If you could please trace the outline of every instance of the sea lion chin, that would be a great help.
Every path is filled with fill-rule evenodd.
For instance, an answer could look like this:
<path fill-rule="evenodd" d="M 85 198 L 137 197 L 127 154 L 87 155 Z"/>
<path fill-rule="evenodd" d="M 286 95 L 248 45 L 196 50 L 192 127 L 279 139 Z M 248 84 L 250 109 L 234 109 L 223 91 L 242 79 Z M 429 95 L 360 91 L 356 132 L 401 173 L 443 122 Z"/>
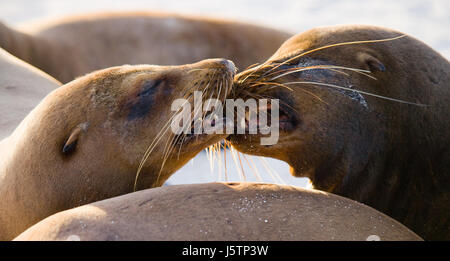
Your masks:
<path fill-rule="evenodd" d="M 236 70 L 232 62 L 224 59 L 209 59 L 194 64 L 179 66 L 128 65 L 110 68 L 95 72 L 77 79 L 53 91 L 26 117 L 12 134 L 0 143 L 0 239 L 5 240 L 12 238 L 36 222 L 54 213 L 88 203 L 128 193 L 135 190 L 159 186 L 173 173 L 206 147 L 223 139 L 227 135 L 199 135 L 194 139 L 185 139 L 184 134 L 176 135 L 171 132 L 171 120 L 175 112 L 171 110 L 171 105 L 176 99 L 183 98 L 191 102 L 194 90 L 202 91 L 205 97 L 215 97 L 222 100 L 231 90 L 231 83 Z M 176 139 L 183 139 L 175 144 Z"/>
<path fill-rule="evenodd" d="M 235 90 L 239 98 L 274 98 L 280 100 L 280 135 L 278 143 L 270 146 L 260 146 L 261 135 L 233 135 L 228 138 L 236 149 L 245 153 L 272 157 L 288 162 L 293 175 L 310 178 L 315 188 L 350 198 L 369 205 L 401 222 L 424 238 L 435 240 L 450 239 L 449 223 L 450 213 L 450 151 L 447 144 L 450 139 L 450 88 L 450 64 L 445 58 L 421 42 L 411 37 L 389 29 L 369 26 L 334 26 L 314 29 L 293 37 L 286 41 L 273 56 L 264 63 L 239 74 L 235 78 Z"/>

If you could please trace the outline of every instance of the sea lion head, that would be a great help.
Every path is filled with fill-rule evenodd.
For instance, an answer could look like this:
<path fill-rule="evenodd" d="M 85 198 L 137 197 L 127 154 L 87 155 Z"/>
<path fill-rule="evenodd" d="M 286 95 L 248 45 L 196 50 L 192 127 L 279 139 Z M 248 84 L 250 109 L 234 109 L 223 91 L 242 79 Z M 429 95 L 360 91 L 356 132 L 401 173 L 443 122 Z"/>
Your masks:
<path fill-rule="evenodd" d="M 78 179 L 102 180 L 105 184 L 104 189 L 108 195 L 132 190 L 134 182 L 139 189 L 162 185 L 167 178 L 204 148 L 223 139 L 227 135 L 187 134 L 172 134 L 171 121 L 176 112 L 171 107 L 176 99 L 184 98 L 189 102 L 193 101 L 194 91 L 202 91 L 203 99 L 212 97 L 223 100 L 230 91 L 235 68 L 232 62 L 224 59 L 211 59 L 192 64 L 179 66 L 129 65 L 114 67 L 98 71 L 77 79 L 52 92 L 33 112 L 28 121 L 32 123 L 33 133 L 27 142 L 35 144 L 27 144 L 29 148 L 36 148 L 33 153 L 45 154 L 39 165 L 48 171 L 69 175 L 79 175 Z M 139 179 L 135 178 L 139 172 Z"/>
<path fill-rule="evenodd" d="M 426 89 L 415 88 L 411 84 L 411 77 L 407 67 L 408 55 L 415 55 L 410 51 L 418 46 L 417 41 L 400 33 L 391 30 L 367 26 L 334 26 L 336 27 L 317 28 L 295 36 L 286 41 L 271 58 L 262 64 L 244 71 L 235 77 L 235 91 L 238 97 L 246 99 L 255 98 L 279 99 L 279 141 L 272 145 L 261 145 L 261 135 L 234 135 L 227 137 L 237 150 L 256 155 L 273 157 L 290 163 L 292 175 L 309 177 L 317 188 L 330 191 L 352 178 L 348 177 L 362 172 L 372 164 L 372 160 L 390 149 L 385 145 L 408 141 L 414 134 L 405 132 L 408 124 L 416 125 L 417 115 L 423 112 L 424 108 L 421 104 L 430 102 L 430 95 Z"/>

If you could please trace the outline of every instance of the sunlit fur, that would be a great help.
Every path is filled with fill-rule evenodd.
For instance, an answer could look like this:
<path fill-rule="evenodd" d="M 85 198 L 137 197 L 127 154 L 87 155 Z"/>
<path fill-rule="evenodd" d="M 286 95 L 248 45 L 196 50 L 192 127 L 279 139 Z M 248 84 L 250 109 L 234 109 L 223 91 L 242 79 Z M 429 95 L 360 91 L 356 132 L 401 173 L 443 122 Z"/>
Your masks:
<path fill-rule="evenodd" d="M 0 143 L 0 239 L 10 239 L 38 221 L 54 213 L 81 205 L 147 188 L 160 186 L 177 170 L 206 147 L 222 139 L 227 135 L 205 135 L 180 144 L 175 152 L 172 145 L 173 134 L 165 132 L 167 124 L 175 112 L 171 111 L 171 104 L 175 99 L 187 97 L 195 90 L 202 90 L 206 96 L 214 95 L 225 97 L 231 89 L 231 83 L 235 70 L 231 62 L 221 59 L 209 59 L 194 64 L 179 66 L 160 66 L 146 65 L 113 67 L 92 73 L 77 79 L 53 91 L 25 118 L 12 135 Z M 142 100 L 141 92 L 154 88 L 146 98 L 148 103 L 130 117 L 131 113 Z M 159 84 L 144 90 L 154 82 Z M 64 150 L 70 141 L 70 150 Z M 201 82 L 211 82 L 208 87 Z M 135 175 L 140 170 L 139 180 Z M 152 151 L 147 153 L 151 145 Z"/>

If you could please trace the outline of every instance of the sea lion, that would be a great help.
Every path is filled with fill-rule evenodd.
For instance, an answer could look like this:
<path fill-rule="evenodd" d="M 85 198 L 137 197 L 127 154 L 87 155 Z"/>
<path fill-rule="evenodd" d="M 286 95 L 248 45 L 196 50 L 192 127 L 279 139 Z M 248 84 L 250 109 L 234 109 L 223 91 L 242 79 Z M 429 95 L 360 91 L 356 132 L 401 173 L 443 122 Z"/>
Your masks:
<path fill-rule="evenodd" d="M 57 80 L 34 67 L 22 61 L 0 48 L 0 112 L 2 112 L 0 119 L 0 140 L 10 135 L 17 126 L 34 107 L 49 93 L 56 88 L 61 85 Z"/>
<path fill-rule="evenodd" d="M 256 62 L 261 62 L 268 58 L 291 34 L 284 32 L 259 26 L 243 23 L 216 19 L 191 17 L 183 15 L 145 12 L 113 12 L 82 15 L 26 26 L 23 31 L 17 31 L 0 23 L 0 46 L 21 59 L 43 70 L 63 82 L 68 82 L 78 76 L 103 68 L 125 64 L 146 64 L 175 65 L 186 64 L 213 57 L 223 57 L 234 61 L 238 67 L 242 69 Z"/>
<path fill-rule="evenodd" d="M 310 178 L 314 188 L 350 198 L 368 205 L 394 218 L 404 224 L 426 240 L 450 240 L 450 83 L 450 64 L 445 58 L 420 41 L 393 30 L 371 26 L 348 25 L 316 28 L 293 37 L 286 41 L 271 58 L 261 65 L 243 72 L 235 77 L 235 92 L 239 98 L 259 97 L 278 98 L 280 106 L 279 119 L 280 136 L 277 144 L 270 146 L 260 146 L 261 135 L 234 135 L 229 137 L 234 148 L 245 153 L 277 158 L 288 163 L 294 176 Z"/>
<path fill-rule="evenodd" d="M 143 189 L 162 185 L 168 177 L 206 147 L 223 139 L 227 135 L 219 134 L 212 135 L 202 134 L 175 134 L 171 132 L 172 102 L 184 97 L 191 102 L 194 90 L 202 91 L 205 97 L 215 97 L 222 100 L 231 90 L 231 83 L 236 70 L 232 62 L 224 59 L 209 59 L 194 64 L 179 66 L 161 66 L 147 65 L 114 67 L 91 73 L 75 80 L 51 92 L 21 123 L 13 134 L 0 143 L 0 240 L 10 240 L 30 226 L 48 216 L 57 212 L 92 202 L 131 192 L 135 189 Z"/>
<path fill-rule="evenodd" d="M 150 189 L 90 204 L 55 214 L 34 225 L 16 238 L 15 240 L 147 240 L 175 240 L 186 241 L 209 240 L 231 241 L 280 240 L 422 240 L 418 236 L 396 221 L 373 209 L 357 202 L 328 193 L 282 185 L 255 183 L 205 183 L 207 184 L 179 185 Z"/>

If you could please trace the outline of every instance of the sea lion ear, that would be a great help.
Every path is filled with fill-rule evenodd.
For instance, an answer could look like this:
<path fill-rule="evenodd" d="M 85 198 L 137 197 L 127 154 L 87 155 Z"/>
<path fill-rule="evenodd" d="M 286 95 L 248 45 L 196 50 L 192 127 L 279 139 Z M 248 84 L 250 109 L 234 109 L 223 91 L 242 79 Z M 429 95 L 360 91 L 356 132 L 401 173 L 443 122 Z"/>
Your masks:
<path fill-rule="evenodd" d="M 365 53 L 361 53 L 358 55 L 358 59 L 365 64 L 367 69 L 368 69 L 372 72 L 385 72 L 386 70 L 386 68 L 383 63 L 376 58 L 369 54 Z"/>
<path fill-rule="evenodd" d="M 87 123 L 83 123 L 74 128 L 71 133 L 69 137 L 65 143 L 62 150 L 63 154 L 69 154 L 75 151 L 76 147 L 78 143 L 79 138 L 82 132 L 82 131 L 86 131 L 87 127 Z"/>

